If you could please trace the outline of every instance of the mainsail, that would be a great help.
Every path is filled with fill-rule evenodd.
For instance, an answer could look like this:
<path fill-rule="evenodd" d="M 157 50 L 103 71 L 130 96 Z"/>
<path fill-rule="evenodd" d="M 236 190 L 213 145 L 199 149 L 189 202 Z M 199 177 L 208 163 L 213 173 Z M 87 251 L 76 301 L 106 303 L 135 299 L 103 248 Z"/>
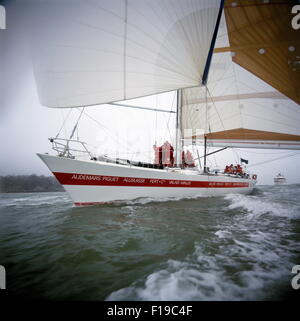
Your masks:
<path fill-rule="evenodd" d="M 293 17 L 292 8 L 299 1 L 289 0 L 277 0 L 265 1 L 242 0 L 238 1 L 227 1 L 225 8 L 225 13 L 230 47 L 218 49 L 232 51 L 236 53 L 233 58 L 233 61 L 254 74 L 291 99 L 300 104 L 300 38 L 299 31 L 293 28 L 291 22 Z"/>
<path fill-rule="evenodd" d="M 230 147 L 263 148 L 286 149 L 300 149 L 300 111 L 299 104 L 300 82 L 300 56 L 299 31 L 292 30 L 291 21 L 291 9 L 294 1 L 225 1 L 225 14 L 222 18 L 213 59 L 207 88 L 192 88 L 183 90 L 182 131 L 185 138 L 203 145 L 203 137 L 206 136 L 211 146 Z"/>
<path fill-rule="evenodd" d="M 52 1 L 35 3 L 33 9 L 32 36 L 34 69 L 40 102 L 49 107 L 73 107 L 94 105 L 130 99 L 200 85 L 209 59 L 209 54 L 219 12 L 222 4 L 222 0 L 112 0 L 78 0 L 70 1 L 54 0 Z"/>

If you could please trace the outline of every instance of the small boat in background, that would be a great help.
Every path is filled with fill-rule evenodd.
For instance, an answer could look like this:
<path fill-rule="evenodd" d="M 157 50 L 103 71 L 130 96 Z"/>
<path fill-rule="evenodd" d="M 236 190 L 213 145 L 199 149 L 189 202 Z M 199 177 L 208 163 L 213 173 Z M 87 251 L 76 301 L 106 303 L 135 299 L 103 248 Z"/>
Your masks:
<path fill-rule="evenodd" d="M 286 184 L 286 179 L 283 175 L 279 173 L 274 179 L 274 184 L 278 185 L 285 184 Z"/>

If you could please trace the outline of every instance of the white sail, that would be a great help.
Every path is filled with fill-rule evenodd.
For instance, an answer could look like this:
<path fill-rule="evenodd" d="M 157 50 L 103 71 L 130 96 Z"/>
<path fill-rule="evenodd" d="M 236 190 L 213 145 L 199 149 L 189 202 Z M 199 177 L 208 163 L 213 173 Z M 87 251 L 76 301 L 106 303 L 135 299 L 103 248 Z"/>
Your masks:
<path fill-rule="evenodd" d="M 93 105 L 129 99 L 194 86 L 201 84 L 221 4 L 220 0 L 88 0 L 55 0 L 35 3 L 32 12 L 32 36 L 34 68 L 39 97 L 42 104 L 51 107 L 73 107 Z"/>
<path fill-rule="evenodd" d="M 217 147 L 232 147 L 286 149 L 300 149 L 300 109 L 296 96 L 287 97 L 286 93 L 293 93 L 288 87 L 295 88 L 300 85 L 294 81 L 286 84 L 285 94 L 274 88 L 274 83 L 281 86 L 274 78 L 269 81 L 272 86 L 237 64 L 233 60 L 238 60 L 239 55 L 245 51 L 231 50 L 227 27 L 228 23 L 223 15 L 216 43 L 216 49 L 213 56 L 207 88 L 192 88 L 183 90 L 182 131 L 188 143 L 189 139 L 197 140 L 198 144 L 203 144 L 204 133 L 207 137 L 209 145 Z M 258 46 L 255 58 L 259 61 L 260 57 L 267 53 Z M 249 69 L 253 67 L 255 72 L 256 65 L 245 58 L 243 61 L 249 61 Z M 291 70 L 291 73 L 297 75 L 300 70 Z M 218 48 L 227 48 L 227 50 L 218 50 Z M 280 60 L 275 62 L 280 66 Z M 289 53 L 288 46 L 285 51 Z M 285 64 L 281 69 L 286 68 Z"/>

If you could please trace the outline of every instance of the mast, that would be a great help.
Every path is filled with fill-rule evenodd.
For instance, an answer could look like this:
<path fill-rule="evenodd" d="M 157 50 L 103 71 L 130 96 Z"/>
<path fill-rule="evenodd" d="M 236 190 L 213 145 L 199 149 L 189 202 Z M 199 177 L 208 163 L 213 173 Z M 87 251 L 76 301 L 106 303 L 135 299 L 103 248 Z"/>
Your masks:
<path fill-rule="evenodd" d="M 206 126 L 207 124 L 207 85 L 208 75 L 210 68 L 211 63 L 216 41 L 220 23 L 224 5 L 225 0 L 221 0 L 217 19 L 210 48 L 207 59 L 202 79 L 202 85 L 205 85 L 206 89 L 206 93 L 205 97 L 206 103 Z M 206 161 L 207 157 L 207 137 L 205 133 L 204 136 L 204 173 L 207 173 Z"/>
<path fill-rule="evenodd" d="M 207 171 L 206 163 L 207 155 L 207 137 L 205 134 L 204 139 L 204 173 L 208 172 Z"/>
<path fill-rule="evenodd" d="M 178 90 L 177 91 L 177 101 L 176 120 L 176 164 L 177 168 L 179 166 L 181 167 L 182 160 L 181 159 L 182 150 L 181 139 L 181 120 L 182 100 L 182 90 L 180 89 Z"/>
<path fill-rule="evenodd" d="M 205 86 L 205 124 L 204 141 L 204 163 L 203 172 L 206 173 L 207 173 L 206 160 L 207 162 L 207 137 L 206 133 L 208 132 L 208 104 L 207 99 L 208 89 L 206 84 Z"/>

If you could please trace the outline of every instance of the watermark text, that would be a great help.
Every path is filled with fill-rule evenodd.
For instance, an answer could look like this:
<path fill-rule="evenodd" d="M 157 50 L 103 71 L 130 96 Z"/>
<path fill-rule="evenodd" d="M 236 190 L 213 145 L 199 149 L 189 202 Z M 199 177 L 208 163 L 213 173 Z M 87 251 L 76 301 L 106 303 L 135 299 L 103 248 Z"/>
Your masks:
<path fill-rule="evenodd" d="M 6 271 L 4 267 L 5 266 L 0 265 L 0 290 L 6 289 Z"/>
<path fill-rule="evenodd" d="M 6 29 L 6 11 L 4 6 L 2 5 L 0 5 L 0 30 L 2 29 Z"/>
<path fill-rule="evenodd" d="M 293 289 L 298 290 L 300 287 L 300 265 L 295 265 L 294 267 L 293 265 L 292 272 L 293 274 L 297 274 L 292 278 L 291 284 Z"/>
<path fill-rule="evenodd" d="M 293 29 L 295 30 L 299 30 L 300 28 L 300 5 L 296 5 L 292 7 L 292 9 L 291 13 L 295 15 L 292 19 L 291 24 Z"/>

